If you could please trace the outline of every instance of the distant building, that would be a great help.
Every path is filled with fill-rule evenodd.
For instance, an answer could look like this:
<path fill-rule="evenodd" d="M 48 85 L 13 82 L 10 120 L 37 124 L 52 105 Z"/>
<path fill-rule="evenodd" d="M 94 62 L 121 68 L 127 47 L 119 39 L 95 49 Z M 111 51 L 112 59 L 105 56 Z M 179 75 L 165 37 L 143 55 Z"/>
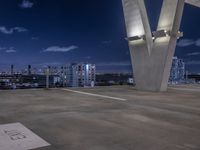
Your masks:
<path fill-rule="evenodd" d="M 176 58 L 178 57 L 174 57 L 173 59 L 171 71 L 170 76 L 169 82 L 173 84 L 176 84 L 185 82 L 185 64 L 183 60 L 181 59 Z"/>
<path fill-rule="evenodd" d="M 46 75 L 27 75 L 15 74 L 13 75 L 0 75 L 0 89 L 13 89 L 32 88 L 42 88 L 46 87 Z M 60 78 L 59 76 L 51 75 L 49 77 L 49 86 L 52 87 L 57 87 L 59 86 Z"/>
<path fill-rule="evenodd" d="M 11 75 L 14 75 L 14 65 L 12 63 L 11 68 Z"/>
<path fill-rule="evenodd" d="M 187 73 L 186 76 L 187 78 L 186 83 L 190 83 L 195 84 L 196 83 L 200 84 L 200 74 L 194 73 L 189 73 L 191 74 Z"/>
<path fill-rule="evenodd" d="M 132 74 L 133 73 L 106 73 L 104 74 L 97 74 L 96 77 L 96 85 L 101 86 L 119 85 L 134 85 L 135 83 L 134 78 Z"/>
<path fill-rule="evenodd" d="M 32 74 L 31 69 L 31 65 L 28 65 L 28 75 L 31 75 Z"/>
<path fill-rule="evenodd" d="M 65 65 L 61 67 L 57 66 L 49 66 L 49 86 L 52 87 L 84 87 L 88 86 L 92 87 L 95 85 L 96 75 L 96 69 L 95 65 L 91 64 L 68 64 L 70 65 Z M 30 65 L 25 69 L 24 69 L 19 72 L 14 72 L 14 67 L 12 64 L 9 72 L 0 72 L 0 89 L 23 88 L 41 87 L 45 87 L 46 85 L 46 81 L 47 77 L 46 72 L 47 68 L 46 67 L 40 68 L 39 69 L 35 68 L 32 69 L 31 65 Z"/>
<path fill-rule="evenodd" d="M 64 66 L 60 69 L 62 70 L 61 72 L 63 84 L 64 86 L 73 87 L 79 87 L 92 86 L 92 88 L 95 84 L 96 76 L 96 68 L 94 64 L 70 64 L 65 66 Z"/>

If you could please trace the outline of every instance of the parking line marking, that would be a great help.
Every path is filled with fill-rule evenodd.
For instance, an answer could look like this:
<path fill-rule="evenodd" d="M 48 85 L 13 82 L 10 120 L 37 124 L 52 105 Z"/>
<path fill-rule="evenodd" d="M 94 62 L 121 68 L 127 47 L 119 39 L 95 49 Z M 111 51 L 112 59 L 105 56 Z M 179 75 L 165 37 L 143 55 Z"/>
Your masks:
<path fill-rule="evenodd" d="M 128 101 L 126 99 L 114 97 L 104 95 L 96 94 L 85 92 L 73 90 L 67 89 L 63 89 L 63 90 L 76 93 L 81 94 L 92 96 L 96 97 L 100 97 L 110 99 L 122 101 Z"/>

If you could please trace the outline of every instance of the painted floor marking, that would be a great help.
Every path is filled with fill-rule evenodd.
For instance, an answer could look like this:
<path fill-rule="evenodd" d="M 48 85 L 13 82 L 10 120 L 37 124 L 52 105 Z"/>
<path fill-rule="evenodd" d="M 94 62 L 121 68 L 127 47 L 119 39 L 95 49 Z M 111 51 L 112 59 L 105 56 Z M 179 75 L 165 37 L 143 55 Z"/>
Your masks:
<path fill-rule="evenodd" d="M 38 148 L 43 147 L 50 146 L 50 144 L 48 143 L 28 129 L 20 123 L 12 123 L 14 124 L 10 124 L 0 125 L 0 150 L 29 150 Z"/>
<path fill-rule="evenodd" d="M 128 101 L 126 99 L 114 97 L 104 95 L 96 94 L 85 92 L 73 90 L 67 89 L 63 89 L 63 90 L 76 93 L 81 94 L 92 96 L 96 97 L 100 97 L 110 99 L 122 101 Z"/>
<path fill-rule="evenodd" d="M 169 89 L 177 90 L 182 91 L 195 92 L 200 92 L 200 89 L 196 88 L 198 89 L 194 88 L 190 88 L 192 89 L 186 88 L 181 88 L 183 87 L 179 88 L 170 87 Z"/>

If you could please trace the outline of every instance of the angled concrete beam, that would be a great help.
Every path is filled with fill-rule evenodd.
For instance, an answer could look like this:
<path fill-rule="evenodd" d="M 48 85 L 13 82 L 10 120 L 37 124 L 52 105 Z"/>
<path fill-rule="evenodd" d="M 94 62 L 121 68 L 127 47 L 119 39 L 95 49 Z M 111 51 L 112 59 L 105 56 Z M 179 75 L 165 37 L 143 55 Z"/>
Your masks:
<path fill-rule="evenodd" d="M 140 1 L 136 0 L 123 0 L 122 3 L 123 1 L 124 14 L 126 22 L 127 36 L 128 38 L 143 37 L 146 39 L 148 44 L 147 49 L 149 53 L 151 52 L 152 44 L 153 44 L 151 31 L 149 23 L 147 14 L 145 5 L 143 0 Z"/>
<path fill-rule="evenodd" d="M 161 58 L 162 60 L 160 66 L 157 68 L 161 69 L 162 67 L 163 71 L 161 71 L 160 79 L 157 80 L 161 80 L 157 82 L 160 84 L 160 91 L 166 91 L 168 86 L 168 82 L 170 74 L 171 67 L 172 65 L 172 61 L 175 51 L 177 40 L 178 36 L 177 36 L 179 31 L 183 13 L 184 7 L 184 1 L 182 0 L 164 0 L 157 29 L 157 30 L 161 30 L 162 29 L 170 32 L 170 35 L 167 40 L 167 37 L 164 43 L 164 41 L 160 42 L 155 41 L 155 48 L 154 52 L 157 53 L 162 50 Z M 153 54 L 151 55 L 155 55 L 157 54 Z"/>
<path fill-rule="evenodd" d="M 198 7 L 200 7 L 200 0 L 185 0 L 185 2 L 191 5 Z"/>

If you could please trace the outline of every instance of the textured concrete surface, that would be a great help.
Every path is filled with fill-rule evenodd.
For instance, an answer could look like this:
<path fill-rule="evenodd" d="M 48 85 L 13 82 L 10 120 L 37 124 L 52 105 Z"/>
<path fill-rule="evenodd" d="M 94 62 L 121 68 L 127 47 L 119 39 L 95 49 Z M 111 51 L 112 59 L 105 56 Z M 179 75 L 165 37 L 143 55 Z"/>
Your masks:
<path fill-rule="evenodd" d="M 144 0 L 122 0 L 124 11 L 125 20 L 127 32 L 127 37 L 129 38 L 137 36 L 142 36 L 146 38 L 134 40 L 130 40 L 129 43 L 131 57 L 137 89 L 141 90 L 150 91 L 166 91 L 167 89 L 170 72 L 172 64 L 172 59 L 174 55 L 177 39 L 178 38 L 177 34 L 179 30 L 183 12 L 185 1 L 183 0 L 163 0 L 163 4 L 161 10 L 160 17 L 158 22 L 158 26 L 156 31 L 169 32 L 169 35 L 163 35 L 159 37 L 153 39 L 149 21 L 147 12 Z"/>
<path fill-rule="evenodd" d="M 92 89 L 72 89 L 79 91 L 119 98 L 126 99 L 125 101 L 104 98 L 66 91 L 60 89 L 44 90 L 27 90 L 5 91 L 0 91 L 0 124 L 20 122 L 52 145 L 49 147 L 41 148 L 36 150 L 200 150 L 200 86 L 186 86 L 170 87 L 169 91 L 164 93 L 139 92 L 132 87 L 121 86 L 123 87 L 99 87 Z"/>
<path fill-rule="evenodd" d="M 35 149 L 37 148 L 49 146 L 50 144 L 45 141 L 28 129 L 20 123 L 10 123 L 12 124 L 8 124 L 0 125 L 0 149 L 3 150 L 26 150 Z"/>
<path fill-rule="evenodd" d="M 198 7 L 200 7 L 200 0 L 185 0 L 185 2 L 191 5 Z"/>

